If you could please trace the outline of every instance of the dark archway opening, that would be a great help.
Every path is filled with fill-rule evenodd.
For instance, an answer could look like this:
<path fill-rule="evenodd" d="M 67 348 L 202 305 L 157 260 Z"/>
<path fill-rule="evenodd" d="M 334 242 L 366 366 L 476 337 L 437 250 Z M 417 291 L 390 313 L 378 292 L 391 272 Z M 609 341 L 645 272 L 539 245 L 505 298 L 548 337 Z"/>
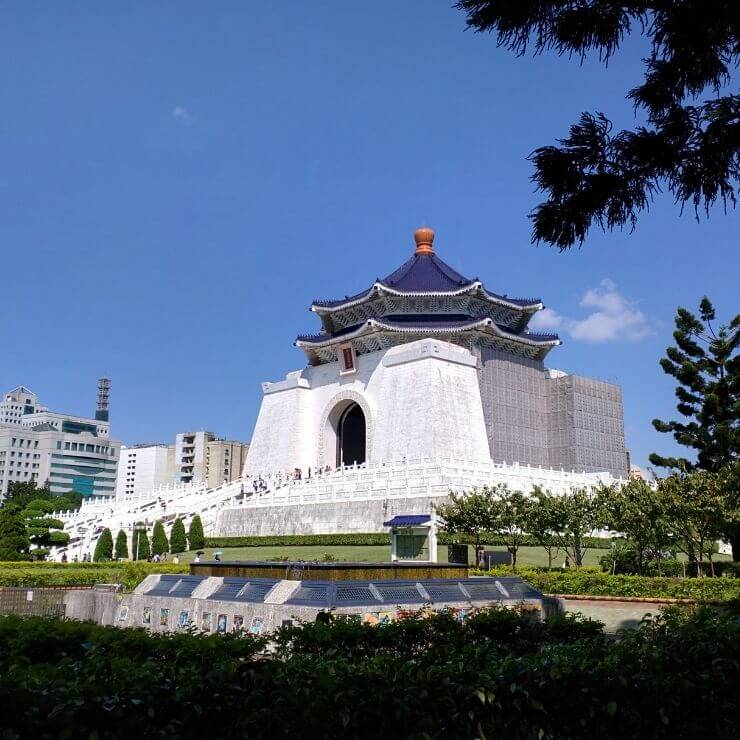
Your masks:
<path fill-rule="evenodd" d="M 366 423 L 364 414 L 359 404 L 353 403 L 341 415 L 338 426 L 337 444 L 337 467 L 343 464 L 346 466 L 365 463 L 366 457 Z"/>

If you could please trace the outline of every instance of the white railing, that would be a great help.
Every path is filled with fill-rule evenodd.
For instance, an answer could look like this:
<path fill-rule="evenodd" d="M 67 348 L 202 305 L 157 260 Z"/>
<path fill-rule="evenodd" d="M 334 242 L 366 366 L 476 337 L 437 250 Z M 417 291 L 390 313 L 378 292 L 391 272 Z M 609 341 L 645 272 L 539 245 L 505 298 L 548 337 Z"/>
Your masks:
<path fill-rule="evenodd" d="M 71 512 L 56 512 L 52 516 L 61 520 L 71 537 L 70 545 L 55 550 L 56 560 L 64 551 L 69 559 L 92 551 L 95 541 L 105 527 L 115 533 L 120 529 L 130 533 L 136 523 L 151 526 L 158 520 L 169 526 L 178 516 L 187 525 L 194 515 L 200 515 L 206 534 L 214 534 L 219 511 L 225 508 L 260 508 L 270 506 L 296 506 L 326 502 L 338 503 L 350 501 L 401 498 L 444 497 L 450 492 L 503 483 L 526 492 L 537 484 L 557 494 L 574 487 L 592 486 L 601 481 L 615 481 L 608 473 L 584 473 L 478 460 L 427 458 L 407 458 L 398 460 L 346 467 L 300 479 L 282 474 L 241 478 L 208 490 L 203 484 L 180 484 L 160 487 L 136 500 L 117 500 L 113 497 L 84 502 L 79 510 Z"/>

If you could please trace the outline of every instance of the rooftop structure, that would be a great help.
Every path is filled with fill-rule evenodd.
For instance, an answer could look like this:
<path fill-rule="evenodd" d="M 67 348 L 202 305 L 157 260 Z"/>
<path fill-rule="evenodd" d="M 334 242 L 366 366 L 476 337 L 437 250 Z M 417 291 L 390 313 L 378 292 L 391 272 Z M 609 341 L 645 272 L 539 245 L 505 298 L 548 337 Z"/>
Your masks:
<path fill-rule="evenodd" d="M 556 334 L 531 333 L 527 327 L 532 316 L 544 307 L 539 298 L 513 298 L 490 291 L 478 278 L 470 279 L 461 275 L 437 256 L 433 248 L 434 230 L 422 227 L 415 232 L 416 248 L 411 258 L 385 278 L 376 280 L 366 291 L 338 300 L 315 300 L 310 308 L 322 321 L 322 333 L 298 335 L 296 342 L 313 365 L 337 361 L 341 347 L 350 341 L 357 356 L 426 337 L 436 337 L 466 347 L 485 346 L 540 360 L 560 341 Z"/>

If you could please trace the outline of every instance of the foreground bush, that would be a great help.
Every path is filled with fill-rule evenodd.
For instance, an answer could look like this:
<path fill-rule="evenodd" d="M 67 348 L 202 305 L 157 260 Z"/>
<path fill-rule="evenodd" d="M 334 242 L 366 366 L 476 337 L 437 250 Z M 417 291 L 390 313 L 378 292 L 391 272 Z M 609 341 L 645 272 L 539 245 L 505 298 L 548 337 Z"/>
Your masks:
<path fill-rule="evenodd" d="M 613 575 L 596 570 L 583 568 L 554 571 L 539 569 L 518 568 L 516 573 L 544 593 L 554 594 L 631 597 L 648 598 L 667 598 L 688 599 L 700 602 L 727 602 L 740 599 L 740 578 L 685 578 L 621 575 Z M 503 567 L 487 571 L 487 575 L 498 576 L 512 575 L 511 569 Z"/>
<path fill-rule="evenodd" d="M 451 617 L 413 618 L 378 627 L 345 622 L 280 629 L 276 634 L 277 654 L 264 655 L 265 641 L 244 636 L 152 635 L 143 632 L 36 618 L 0 617 L 0 699 L 3 707 L 2 738 L 102 737 L 125 740 L 135 737 L 198 738 L 480 738 L 654 738 L 733 737 L 740 679 L 740 627 L 702 608 L 686 613 L 674 609 L 615 642 L 605 639 L 595 624 L 564 616 L 538 626 L 511 612 L 483 611 L 461 624 Z"/>

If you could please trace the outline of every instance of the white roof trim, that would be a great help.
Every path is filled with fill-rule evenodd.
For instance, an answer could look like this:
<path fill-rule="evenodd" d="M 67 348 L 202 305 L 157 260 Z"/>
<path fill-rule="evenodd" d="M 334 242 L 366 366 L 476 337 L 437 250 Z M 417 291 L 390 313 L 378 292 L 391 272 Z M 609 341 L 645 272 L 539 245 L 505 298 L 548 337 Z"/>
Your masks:
<path fill-rule="evenodd" d="M 419 329 L 414 327 L 400 328 L 377 319 L 369 319 L 354 331 L 337 337 L 329 337 L 323 342 L 313 342 L 302 340 L 296 340 L 295 345 L 300 348 L 319 349 L 336 344 L 340 344 L 377 330 L 409 334 L 448 334 L 479 329 L 486 330 L 504 339 L 537 347 L 556 346 L 561 344 L 560 339 L 550 340 L 539 340 L 530 338 L 525 335 L 520 335 L 507 332 L 499 328 L 497 324 L 488 317 L 459 327 L 444 327 Z"/>
<path fill-rule="evenodd" d="M 541 310 L 545 305 L 540 301 L 535 303 L 522 305 L 492 294 L 488 292 L 480 281 L 475 281 L 456 290 L 446 291 L 413 292 L 397 290 L 378 282 L 374 283 L 371 288 L 359 297 L 331 307 L 312 304 L 311 311 L 320 315 L 329 314 L 346 309 L 365 302 L 375 294 L 385 293 L 391 295 L 401 297 L 447 297 L 461 295 L 475 291 L 480 291 L 489 301 L 520 311 L 527 312 Z"/>

